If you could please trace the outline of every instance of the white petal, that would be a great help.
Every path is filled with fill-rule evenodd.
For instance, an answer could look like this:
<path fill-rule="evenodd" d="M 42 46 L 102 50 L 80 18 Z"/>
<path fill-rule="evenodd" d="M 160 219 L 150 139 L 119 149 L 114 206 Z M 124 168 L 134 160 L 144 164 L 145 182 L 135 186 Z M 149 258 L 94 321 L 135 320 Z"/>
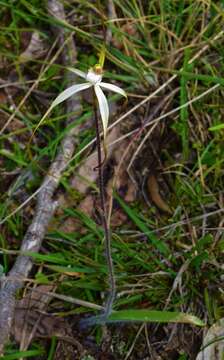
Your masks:
<path fill-rule="evenodd" d="M 99 85 L 95 85 L 94 88 L 98 100 L 99 106 L 99 108 L 101 116 L 103 126 L 104 140 L 106 137 L 106 133 L 108 124 L 109 116 L 109 109 L 107 100 L 104 94 Z"/>
<path fill-rule="evenodd" d="M 81 91 L 87 89 L 92 86 L 90 83 L 84 83 L 80 84 L 74 85 L 68 88 L 58 95 L 51 105 L 50 109 L 51 108 L 52 110 L 55 106 L 68 99 L 68 98 Z"/>
<path fill-rule="evenodd" d="M 101 82 L 100 85 L 101 87 L 119 94 L 125 97 L 127 97 L 127 95 L 125 91 L 119 87 L 115 85 L 109 83 Z"/>
<path fill-rule="evenodd" d="M 74 85 L 65 90 L 53 101 L 51 105 L 43 116 L 38 124 L 34 130 L 32 137 L 33 137 L 34 134 L 44 121 L 55 106 L 59 104 L 75 94 L 76 93 L 83 90 L 87 89 L 93 85 L 89 83 L 84 83 L 82 84 Z"/>
<path fill-rule="evenodd" d="M 82 71 L 78 69 L 69 67 L 67 69 L 70 71 L 83 78 L 86 79 L 86 74 Z"/>

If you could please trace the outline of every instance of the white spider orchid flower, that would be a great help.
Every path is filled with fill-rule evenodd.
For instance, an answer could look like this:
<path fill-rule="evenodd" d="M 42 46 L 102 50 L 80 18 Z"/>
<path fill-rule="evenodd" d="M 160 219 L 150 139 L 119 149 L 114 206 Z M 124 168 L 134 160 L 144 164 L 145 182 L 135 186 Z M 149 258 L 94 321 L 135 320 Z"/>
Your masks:
<path fill-rule="evenodd" d="M 77 69 L 73 68 L 67 68 L 71 71 L 77 75 L 85 79 L 87 82 L 75 85 L 68 88 L 58 95 L 51 105 L 49 110 L 46 112 L 49 113 L 56 106 L 70 97 L 83 90 L 93 87 L 98 101 L 101 118 L 102 119 L 104 139 L 105 139 L 108 124 L 109 116 L 109 108 L 107 99 L 103 93 L 102 88 L 119 94 L 127 98 L 127 96 L 124 90 L 117 86 L 109 83 L 102 82 L 102 69 L 100 65 L 96 65 L 94 68 L 90 68 L 87 74 Z"/>

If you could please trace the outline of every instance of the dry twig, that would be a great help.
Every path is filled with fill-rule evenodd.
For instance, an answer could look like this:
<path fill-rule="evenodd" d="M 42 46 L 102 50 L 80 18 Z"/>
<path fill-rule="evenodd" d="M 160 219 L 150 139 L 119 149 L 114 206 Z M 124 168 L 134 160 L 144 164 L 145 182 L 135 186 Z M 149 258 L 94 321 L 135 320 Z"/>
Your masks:
<path fill-rule="evenodd" d="M 34 217 L 25 235 L 20 249 L 21 253 L 7 276 L 2 281 L 2 285 L 0 293 L 0 354 L 3 354 L 4 345 L 8 339 L 14 314 L 15 304 L 15 297 L 18 290 L 22 288 L 24 284 L 24 280 L 28 275 L 33 266 L 33 262 L 31 258 L 25 255 L 26 251 L 38 252 L 50 221 L 57 206 L 57 202 L 53 198 L 54 193 L 59 183 L 62 174 L 68 162 L 71 158 L 73 154 L 76 142 L 75 135 L 79 130 L 78 126 L 70 130 L 63 140 L 59 151 L 55 160 L 50 167 L 49 171 L 44 180 L 37 197 L 37 203 Z M 62 61 L 64 65 L 70 65 L 75 63 L 76 56 L 75 46 L 71 37 L 62 51 Z M 48 0 L 48 10 L 51 15 L 62 20 L 65 19 L 64 9 L 61 3 L 57 0 Z M 78 115 L 81 111 L 80 98 L 70 98 L 66 103 L 66 113 L 74 112 Z M 63 28 L 57 28 L 55 32 L 59 35 L 59 42 L 62 46 L 65 41 L 65 36 Z M 68 82 L 74 83 L 74 74 L 70 72 Z M 75 120 L 70 118 L 66 121 L 69 123 Z"/>

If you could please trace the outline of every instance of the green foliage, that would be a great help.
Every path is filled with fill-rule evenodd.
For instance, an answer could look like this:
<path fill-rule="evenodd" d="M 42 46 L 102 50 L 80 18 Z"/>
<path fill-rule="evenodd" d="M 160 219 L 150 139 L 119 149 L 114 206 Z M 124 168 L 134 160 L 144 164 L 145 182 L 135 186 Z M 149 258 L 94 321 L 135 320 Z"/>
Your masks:
<path fill-rule="evenodd" d="M 143 322 L 152 322 L 165 323 L 169 322 L 182 323 L 186 323 L 193 324 L 199 326 L 204 326 L 205 324 L 199 319 L 194 316 L 177 312 L 159 311 L 142 310 L 128 309 L 130 310 L 117 311 L 113 313 L 109 316 L 109 321 L 120 322 L 124 321 Z"/>
<path fill-rule="evenodd" d="M 2 359 L 5 360 L 14 360 L 24 358 L 33 358 L 37 356 L 40 356 L 45 354 L 45 351 L 42 349 L 36 350 L 18 351 L 8 351 L 9 354 L 2 356 Z"/>
<path fill-rule="evenodd" d="M 131 109 L 161 85 L 165 88 L 124 121 L 121 128 L 124 135 L 142 125 L 162 99 L 169 97 L 163 108 L 153 119 L 180 106 L 178 112 L 164 117 L 152 134 L 132 169 L 138 181 L 138 200 L 130 204 L 115 193 L 117 209 L 128 218 L 120 225 L 112 225 L 112 245 L 117 285 L 117 295 L 114 307 L 113 321 L 151 321 L 159 323 L 190 319 L 181 317 L 180 311 L 192 313 L 213 323 L 224 315 L 223 296 L 221 289 L 224 242 L 222 231 L 223 188 L 224 184 L 223 171 L 224 152 L 223 139 L 223 96 L 224 74 L 222 36 L 213 41 L 222 30 L 223 18 L 223 5 L 221 1 L 202 2 L 193 0 L 173 1 L 161 1 L 113 0 L 118 19 L 107 21 L 106 2 L 101 3 L 104 26 L 112 31 L 113 41 L 106 47 L 105 78 L 125 88 L 130 95 L 128 105 L 120 108 L 116 97 L 110 96 L 108 102 L 117 104 L 117 113 L 111 117 L 111 122 L 116 121 L 118 116 Z M 59 294 L 86 301 L 96 305 L 103 305 L 108 288 L 107 270 L 104 255 L 104 235 L 97 216 L 93 218 L 76 209 L 84 196 L 71 186 L 70 179 L 88 155 L 94 133 L 90 122 L 83 132 L 76 135 L 77 145 L 74 156 L 66 169 L 56 196 L 66 194 L 65 204 L 55 214 L 44 241 L 40 254 L 29 253 L 38 269 L 32 280 L 37 284 L 55 285 Z M 51 65 L 16 116 L 15 126 L 9 127 L 0 137 L 1 177 L 0 182 L 1 190 L 0 214 L 2 219 L 11 213 L 38 188 L 58 150 L 61 141 L 67 133 L 81 123 L 87 124 L 92 117 L 92 104 L 83 100 L 83 113 L 65 129 L 65 120 L 76 113 L 66 114 L 62 105 L 57 107 L 38 131 L 31 146 L 32 160 L 27 147 L 31 134 L 54 98 L 68 86 L 63 78 L 64 70 L 58 57 Z M 22 64 L 19 57 L 26 45 L 24 39 L 37 30 L 49 49 L 53 43 L 53 36 L 49 29 L 53 24 L 65 29 L 68 36 L 74 33 L 77 50 L 77 62 L 74 66 L 84 71 L 96 64 L 99 50 L 103 44 L 102 22 L 98 12 L 94 8 L 96 4 L 90 1 L 63 2 L 71 16 L 65 21 L 57 21 L 46 12 L 46 1 L 33 0 L 27 1 L 0 0 L 0 78 L 7 79 L 13 68 L 13 81 L 21 86 L 13 99 L 14 104 L 1 102 L 0 107 L 3 125 L 32 84 L 52 59 L 55 49 L 48 59 L 44 56 Z M 34 200 L 3 224 L 0 240 L 3 273 L 7 273 L 14 262 L 25 232 L 33 216 Z M 167 187 L 160 186 L 160 193 L 174 211 L 169 216 L 158 209 L 151 200 L 149 208 L 142 200 L 144 191 L 143 181 L 145 166 L 147 171 L 161 175 Z M 54 356 L 56 341 L 53 337 L 48 353 L 37 347 L 24 352 L 7 349 L 4 359 L 14 359 L 43 356 L 50 360 Z M 75 306 L 61 299 L 59 315 L 64 316 L 98 311 L 83 304 Z M 204 93 L 214 85 L 218 87 L 208 95 L 185 107 L 186 102 Z M 130 347 L 134 339 L 136 328 L 131 326 L 128 335 Z M 98 327 L 95 334 L 99 343 L 103 334 Z M 63 228 L 67 220 L 78 226 Z M 192 325 L 202 325 L 198 319 L 193 318 Z M 176 76 L 174 81 L 164 86 L 171 76 Z M 96 185 L 91 184 L 92 194 L 98 190 Z M 179 354 L 179 360 L 187 359 L 187 355 Z M 0 83 L 0 90 L 4 92 L 4 84 Z M 188 63 L 196 54 L 198 59 Z M 177 88 L 176 96 L 169 95 Z M 151 126 L 144 129 L 143 137 Z M 52 299 L 53 306 L 60 302 Z M 140 136 L 134 147 L 142 141 Z M 74 11 L 76 21 L 72 23 Z M 43 97 L 39 97 L 38 91 L 42 92 Z"/>

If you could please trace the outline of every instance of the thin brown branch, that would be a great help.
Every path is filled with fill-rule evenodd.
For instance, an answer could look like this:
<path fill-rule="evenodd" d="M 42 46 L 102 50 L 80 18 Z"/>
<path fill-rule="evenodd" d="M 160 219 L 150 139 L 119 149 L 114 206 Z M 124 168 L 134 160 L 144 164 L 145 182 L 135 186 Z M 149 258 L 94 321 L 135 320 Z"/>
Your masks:
<path fill-rule="evenodd" d="M 112 20 L 112 19 L 116 18 L 116 13 L 114 5 L 113 0 L 108 0 L 107 5 L 108 16 L 108 20 Z M 108 23 L 107 26 L 107 28 L 105 40 L 106 44 L 110 44 L 110 43 L 112 40 L 112 32 L 110 28 L 110 23 Z"/>
<path fill-rule="evenodd" d="M 27 278 L 33 266 L 33 260 L 24 254 L 28 251 L 35 252 L 39 251 L 50 221 L 57 206 L 57 201 L 53 200 L 54 193 L 58 186 L 62 174 L 68 162 L 71 158 L 73 154 L 76 142 L 75 135 L 80 128 L 77 127 L 70 130 L 61 143 L 61 147 L 45 178 L 44 179 L 37 197 L 37 203 L 34 217 L 26 233 L 21 245 L 20 252 L 21 252 L 12 268 L 6 277 L 4 277 L 1 283 L 0 298 L 0 354 L 3 354 L 5 344 L 8 340 L 14 314 L 15 306 L 15 298 L 17 291 L 24 286 L 24 278 Z M 76 57 L 75 45 L 71 37 L 62 51 L 62 61 L 65 66 L 74 64 Z M 48 0 L 48 12 L 53 16 L 62 20 L 65 19 L 64 9 L 62 4 L 57 0 Z M 82 109 L 80 103 L 80 98 L 69 98 L 66 103 L 66 113 L 75 112 L 78 116 Z M 65 43 L 65 35 L 62 27 L 53 30 L 59 37 L 59 41 L 61 46 Z M 74 83 L 75 77 L 73 73 L 69 73 L 68 83 Z M 74 118 L 69 118 L 67 122 L 74 121 Z"/>

